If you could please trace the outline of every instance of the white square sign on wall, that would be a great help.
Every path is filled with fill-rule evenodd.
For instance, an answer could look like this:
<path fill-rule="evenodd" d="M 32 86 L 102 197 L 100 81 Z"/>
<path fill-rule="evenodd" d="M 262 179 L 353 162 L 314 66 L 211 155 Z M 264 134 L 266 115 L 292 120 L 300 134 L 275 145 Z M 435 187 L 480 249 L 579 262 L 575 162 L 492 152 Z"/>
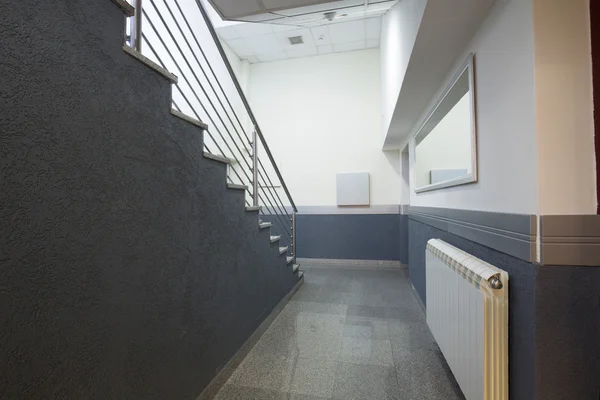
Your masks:
<path fill-rule="evenodd" d="M 370 206 L 370 174 L 367 172 L 362 172 L 360 173 L 337 173 L 337 206 Z"/>

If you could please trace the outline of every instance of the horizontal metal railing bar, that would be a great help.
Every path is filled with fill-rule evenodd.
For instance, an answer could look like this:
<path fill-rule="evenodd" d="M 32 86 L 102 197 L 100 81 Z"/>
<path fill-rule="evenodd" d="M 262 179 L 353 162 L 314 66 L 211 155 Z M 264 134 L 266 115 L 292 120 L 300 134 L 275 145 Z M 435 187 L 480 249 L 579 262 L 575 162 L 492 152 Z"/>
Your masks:
<path fill-rule="evenodd" d="M 281 208 L 282 206 L 285 211 L 285 205 L 284 207 L 282 203 L 280 208 L 280 206 L 277 202 L 276 198 L 271 191 L 272 190 L 263 190 L 263 192 L 268 193 L 270 194 L 273 200 L 277 206 L 277 210 L 278 209 L 280 214 L 282 215 L 286 215 L 287 213 L 284 212 Z M 263 184 L 265 180 L 265 179 L 259 168 L 258 173 L 259 171 L 259 177 L 262 178 Z M 289 215 L 287 215 L 288 217 L 289 219 Z M 260 183 L 260 178 L 259 181 Z"/>
<path fill-rule="evenodd" d="M 277 216 L 278 220 L 283 224 L 281 225 L 285 227 L 287 226 L 285 218 L 281 213 L 277 211 L 277 208 L 273 204 L 269 197 L 262 191 L 258 191 L 258 196 L 263 207 L 260 214 L 264 215 Z M 286 227 L 286 234 L 289 234 L 289 232 Z"/>
<path fill-rule="evenodd" d="M 265 215 L 276 216 L 282 226 L 284 231 L 281 232 L 282 236 L 284 233 L 286 237 L 289 236 L 291 237 L 293 233 L 288 228 L 289 223 L 285 216 L 280 212 L 278 212 L 276 207 L 273 204 L 268 196 L 263 192 L 259 191 L 259 198 L 263 199 L 263 203 L 266 204 L 266 202 L 264 202 L 264 198 L 267 198 L 267 201 L 270 206 L 266 206 L 266 211 L 270 212 L 267 214 L 263 208 L 262 214 Z M 260 196 L 260 193 L 263 193 L 263 196 Z"/>
<path fill-rule="evenodd" d="M 272 182 L 270 177 L 260 159 L 259 157 L 259 167 L 258 169 L 260 173 L 262 167 L 263 172 L 264 171 L 267 178 L 267 181 L 266 183 L 263 177 L 263 181 L 266 185 L 267 182 L 273 187 L 274 186 L 273 182 Z M 275 193 L 279 202 L 284 209 L 287 216 L 291 218 L 286 209 L 281 198 L 277 192 L 276 190 Z"/>
<path fill-rule="evenodd" d="M 179 70 L 182 71 L 172 54 L 166 46 L 165 42 L 158 36 L 158 31 L 144 10 L 144 16 L 161 42 L 162 46 L 167 50 L 167 52 Z M 198 119 L 201 119 L 189 100 L 178 85 L 175 85 L 177 89 L 185 99 L 193 113 L 197 116 Z M 234 160 L 239 161 L 235 156 L 235 152 L 231 148 L 218 128 L 217 132 L 229 150 L 234 156 Z M 213 142 L 217 147 L 221 154 L 225 154 L 212 135 L 209 128 L 207 131 Z M 186 76 L 181 74 L 183 79 L 186 81 L 199 103 L 201 103 L 199 98 L 191 86 Z M 245 181 L 240 175 L 236 169 L 231 169 L 240 181 L 241 184 Z M 159 60 L 160 64 L 165 65 L 162 61 L 155 50 L 151 48 L 152 51 Z M 208 116 L 211 122 L 214 122 L 205 107 L 201 105 L 204 111 Z M 245 169 L 242 167 L 242 171 L 246 178 L 246 179 L 250 179 Z M 150 47 L 149 41 L 145 38 Z M 206 142 L 204 147 L 207 147 Z"/>
<path fill-rule="evenodd" d="M 251 168 L 248 160 L 244 157 L 244 153 L 240 149 L 230 132 L 210 97 L 204 88 L 189 61 L 162 15 L 159 11 L 154 0 L 149 0 L 150 3 L 166 30 L 193 76 L 214 111 L 230 138 L 248 168 Z M 191 84 L 183 72 L 183 70 L 179 65 L 175 58 L 169 50 L 150 19 L 147 13 L 144 11 L 143 13 L 146 18 L 157 34 L 157 36 L 171 57 L 177 68 L 181 73 L 182 77 L 194 94 L 194 95 L 207 115 L 216 131 L 222 139 L 228 149 L 237 161 L 240 162 L 235 153 L 215 123 L 211 115 L 210 115 L 197 95 Z M 175 23 L 178 26 L 177 20 Z M 251 179 L 247 176 L 249 180 Z"/>
<path fill-rule="evenodd" d="M 261 131 L 257 121 L 251 109 L 248 101 L 243 92 L 235 74 L 228 60 L 222 45 L 219 39 L 215 29 L 204 7 L 199 0 L 195 0 L 200 10 L 204 20 L 220 54 L 239 95 L 254 126 L 266 152 L 281 183 L 294 211 L 297 212 L 297 208 L 281 174 L 265 139 Z"/>
<path fill-rule="evenodd" d="M 204 119 L 196 112 L 202 110 L 221 140 L 217 141 L 210 130 L 206 131 L 219 152 L 225 156 L 231 157 L 238 162 L 238 167 L 230 167 L 227 181 L 234 184 L 234 175 L 242 185 L 248 186 L 245 204 L 250 206 L 250 199 L 255 196 L 264 205 L 260 212 L 264 216 L 269 216 L 282 241 L 289 246 L 293 245 L 293 232 L 290 232 L 290 216 L 270 176 L 259 157 L 252 167 L 248 161 L 251 156 L 248 146 L 250 142 L 247 132 L 214 70 L 186 16 L 176 0 L 174 2 L 179 14 L 175 15 L 167 0 L 148 0 L 157 16 L 168 34 L 178 53 L 174 54 L 173 46 L 167 44 L 147 12 L 143 9 L 141 13 L 147 21 L 161 45 L 178 71 L 183 81 L 175 87 L 189 108 L 199 121 Z M 221 57 L 222 61 L 227 69 L 245 109 L 256 129 L 257 136 L 265 151 L 281 184 L 291 204 L 292 209 L 297 209 L 269 148 L 244 95 L 214 29 L 202 5 L 196 1 Z M 247 182 L 254 182 L 248 174 L 248 170 L 257 172 L 255 180 L 262 183 L 261 189 L 253 192 Z M 166 67 L 146 36 L 142 34 L 143 39 L 161 65 Z M 209 104 L 210 111 L 199 96 L 198 87 Z M 182 46 L 191 51 L 193 57 L 188 57 Z M 173 107 L 181 112 L 181 106 L 173 101 Z M 204 147 L 209 153 L 214 154 L 205 142 Z M 160 12 L 165 7 L 170 17 Z M 220 144 L 225 146 L 230 154 L 224 152 Z M 205 66 L 197 54 L 200 50 Z M 192 102 L 187 96 L 191 94 L 196 101 Z M 209 92 L 217 98 L 216 102 L 209 96 Z M 197 73 L 197 68 L 201 70 L 202 80 Z M 188 74 L 192 75 L 194 84 L 189 80 Z M 184 32 L 182 21 L 188 31 Z M 184 69 L 179 64 L 183 61 L 182 65 L 188 68 Z M 194 43 L 187 39 L 191 36 Z M 228 141 L 222 131 L 228 135 Z M 156 3 L 160 3 L 160 10 Z M 206 88 L 207 83 L 210 89 Z"/>
<path fill-rule="evenodd" d="M 278 222 L 281 226 L 283 230 L 279 233 L 287 238 L 291 238 L 293 234 L 288 227 L 290 223 L 286 218 L 271 207 L 267 206 L 263 206 L 265 207 L 260 215 L 268 216 L 276 218 Z M 272 209 L 275 212 L 271 212 Z"/>
<path fill-rule="evenodd" d="M 161 66 L 165 69 L 165 65 L 164 63 L 152 45 L 144 34 L 141 35 L 143 39 L 150 50 L 154 55 Z M 176 85 L 175 87 L 179 92 L 182 96 L 196 117 L 196 118 L 200 119 L 200 117 L 183 91 Z M 221 154 L 224 154 L 224 151 L 219 146 L 217 141 L 215 141 L 210 131 L 206 130 L 215 145 Z M 244 180 L 235 169 L 232 169 L 234 173 L 240 182 L 244 182 Z M 214 154 L 216 153 L 210 149 L 205 141 L 204 147 L 209 153 Z M 249 194 L 252 195 L 252 193 Z"/>
<path fill-rule="evenodd" d="M 195 33 L 191 27 L 188 20 L 179 5 L 178 1 L 174 1 L 176 6 L 194 40 L 208 67 L 227 103 L 246 139 L 248 142 L 249 135 L 244 129 L 236 112 L 224 90 L 213 68 L 200 44 L 198 39 Z M 203 69 L 203 72 L 220 103 L 227 116 L 239 137 L 244 143 L 244 141 L 238 131 L 221 101 L 219 96 L 207 75 Z M 197 60 L 198 64 L 201 63 Z"/>
<path fill-rule="evenodd" d="M 244 140 L 237 129 L 214 86 L 212 82 L 201 63 L 187 37 L 177 19 L 173 13 L 166 0 L 162 0 L 162 1 L 178 29 L 186 44 L 191 51 L 193 57 L 213 92 L 226 117 L 229 121 L 233 129 L 240 140 L 245 151 Z M 219 113 L 206 92 L 202 86 L 202 88 L 204 93 L 213 107 L 231 138 L 235 141 L 231 133 L 222 119 Z M 179 9 L 182 18 L 191 34 L 196 39 L 195 35 L 188 22 L 186 16 Z M 207 64 L 210 64 L 197 40 L 196 43 Z M 177 2 L 175 2 L 176 6 L 180 8 Z M 223 93 L 226 99 L 228 97 Z M 215 79 L 218 81 L 215 75 Z"/>

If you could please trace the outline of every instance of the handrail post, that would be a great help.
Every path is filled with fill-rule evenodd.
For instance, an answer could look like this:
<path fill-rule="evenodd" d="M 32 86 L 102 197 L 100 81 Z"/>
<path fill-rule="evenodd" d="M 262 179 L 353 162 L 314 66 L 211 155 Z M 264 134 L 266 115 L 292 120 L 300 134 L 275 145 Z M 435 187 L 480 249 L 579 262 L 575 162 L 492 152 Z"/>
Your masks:
<path fill-rule="evenodd" d="M 135 0 L 135 13 L 131 20 L 130 44 L 135 50 L 141 53 L 142 49 L 142 0 Z"/>
<path fill-rule="evenodd" d="M 297 238 L 296 228 L 297 230 L 296 221 L 296 213 L 295 211 L 292 215 L 292 249 L 293 251 L 292 255 L 294 259 L 294 262 L 296 262 L 297 252 L 297 247 L 296 241 L 297 243 L 296 236 Z"/>
<path fill-rule="evenodd" d="M 253 206 L 259 206 L 258 187 L 258 158 L 257 154 L 258 148 L 257 132 L 255 128 L 252 133 L 252 160 L 253 182 Z"/>
<path fill-rule="evenodd" d="M 264 151 L 269 159 L 286 195 L 287 195 L 293 210 L 297 212 L 297 208 L 281 174 L 257 121 L 251 109 L 248 101 L 244 93 L 222 45 L 208 14 L 200 0 L 195 0 L 204 20 L 209 31 L 225 65 L 243 104 L 254 126 L 255 132 L 264 147 Z"/>

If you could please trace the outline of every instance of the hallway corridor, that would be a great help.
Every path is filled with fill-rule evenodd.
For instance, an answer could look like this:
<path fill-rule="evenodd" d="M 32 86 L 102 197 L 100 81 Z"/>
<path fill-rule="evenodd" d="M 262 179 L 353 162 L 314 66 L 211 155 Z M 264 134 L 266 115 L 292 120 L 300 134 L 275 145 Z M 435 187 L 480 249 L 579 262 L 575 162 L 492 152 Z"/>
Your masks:
<path fill-rule="evenodd" d="M 407 270 L 360 269 L 327 267 L 323 268 L 305 268 L 305 282 L 237 369 L 217 396 L 218 400 L 282 400 L 355 399 L 376 400 L 395 399 L 408 400 L 463 399 L 462 395 L 427 326 L 424 315 L 411 288 Z"/>

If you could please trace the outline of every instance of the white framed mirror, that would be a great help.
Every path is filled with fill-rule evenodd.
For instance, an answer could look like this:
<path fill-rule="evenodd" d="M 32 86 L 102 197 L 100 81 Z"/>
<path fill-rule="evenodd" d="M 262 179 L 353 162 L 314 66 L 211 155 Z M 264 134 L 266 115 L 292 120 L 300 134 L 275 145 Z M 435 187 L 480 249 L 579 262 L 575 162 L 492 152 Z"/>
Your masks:
<path fill-rule="evenodd" d="M 477 130 L 474 63 L 474 55 L 471 54 L 459 72 L 434 106 L 415 136 L 414 149 L 415 192 L 418 193 L 477 182 Z"/>

